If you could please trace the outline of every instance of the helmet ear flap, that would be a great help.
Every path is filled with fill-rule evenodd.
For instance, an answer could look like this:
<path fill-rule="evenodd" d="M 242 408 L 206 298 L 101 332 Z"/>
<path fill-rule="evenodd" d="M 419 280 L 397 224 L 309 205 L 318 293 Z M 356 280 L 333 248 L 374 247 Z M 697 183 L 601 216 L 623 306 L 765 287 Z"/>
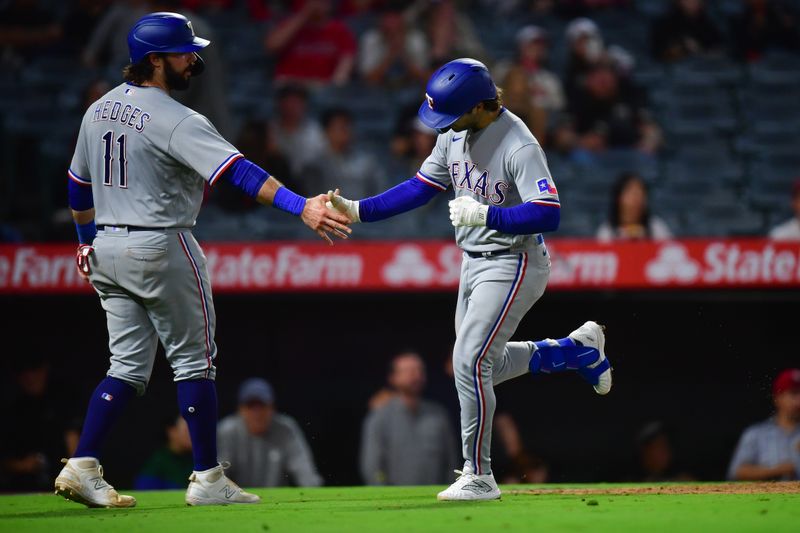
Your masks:
<path fill-rule="evenodd" d="M 204 72 L 205 68 L 205 64 L 203 59 L 199 54 L 195 53 L 196 60 L 190 68 L 191 77 L 195 77 L 200 75 Z"/>

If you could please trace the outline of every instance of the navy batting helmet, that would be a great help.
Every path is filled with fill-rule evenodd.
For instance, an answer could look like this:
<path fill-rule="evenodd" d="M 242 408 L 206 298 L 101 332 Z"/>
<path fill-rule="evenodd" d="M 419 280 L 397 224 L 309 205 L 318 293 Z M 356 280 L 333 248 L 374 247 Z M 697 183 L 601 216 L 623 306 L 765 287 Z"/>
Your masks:
<path fill-rule="evenodd" d="M 128 35 L 128 44 L 131 63 L 137 63 L 148 54 L 156 52 L 173 53 L 195 52 L 209 45 L 211 41 L 195 36 L 191 23 L 187 18 L 180 14 L 168 12 L 156 12 L 144 16 L 135 23 Z"/>
<path fill-rule="evenodd" d="M 439 68 L 431 77 L 426 87 L 426 101 L 421 104 L 418 114 L 423 123 L 436 130 L 446 130 L 461 116 L 469 111 L 481 101 L 494 99 L 497 95 L 497 89 L 486 66 L 482 63 L 476 60 L 468 58 L 460 58 L 452 61 Z"/>

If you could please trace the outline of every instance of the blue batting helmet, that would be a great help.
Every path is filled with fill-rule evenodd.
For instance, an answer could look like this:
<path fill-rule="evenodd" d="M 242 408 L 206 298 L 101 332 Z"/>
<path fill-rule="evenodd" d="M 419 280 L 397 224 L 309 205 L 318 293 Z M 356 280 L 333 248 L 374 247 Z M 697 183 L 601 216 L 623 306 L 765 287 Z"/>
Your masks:
<path fill-rule="evenodd" d="M 182 15 L 169 12 L 156 12 L 144 16 L 135 23 L 128 35 L 128 44 L 131 63 L 137 63 L 148 54 L 156 52 L 172 53 L 195 52 L 209 45 L 211 41 L 196 37 L 190 21 Z"/>
<path fill-rule="evenodd" d="M 447 129 L 461 116 L 469 111 L 481 101 L 494 99 L 497 95 L 497 89 L 486 66 L 482 63 L 476 60 L 468 58 L 461 58 L 449 62 L 437 70 L 430 79 L 426 87 L 426 101 L 421 104 L 418 113 L 420 118 L 428 127 L 439 130 Z"/>

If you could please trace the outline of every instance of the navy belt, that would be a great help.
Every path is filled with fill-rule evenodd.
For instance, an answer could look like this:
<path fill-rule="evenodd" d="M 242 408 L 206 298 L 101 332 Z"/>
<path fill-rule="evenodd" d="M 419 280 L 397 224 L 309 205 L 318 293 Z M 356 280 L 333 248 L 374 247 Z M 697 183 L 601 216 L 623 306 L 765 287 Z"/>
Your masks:
<path fill-rule="evenodd" d="M 479 257 L 489 258 L 519 252 L 514 252 L 510 249 L 502 249 L 500 250 L 494 250 L 490 251 L 480 252 L 464 251 L 470 258 L 481 258 Z"/>
<path fill-rule="evenodd" d="M 128 231 L 163 231 L 171 228 L 163 227 L 146 227 L 131 225 L 123 226 L 125 225 L 109 225 L 108 228 L 116 228 L 121 230 L 124 229 Z M 106 225 L 97 225 L 96 227 L 98 231 L 106 229 Z"/>

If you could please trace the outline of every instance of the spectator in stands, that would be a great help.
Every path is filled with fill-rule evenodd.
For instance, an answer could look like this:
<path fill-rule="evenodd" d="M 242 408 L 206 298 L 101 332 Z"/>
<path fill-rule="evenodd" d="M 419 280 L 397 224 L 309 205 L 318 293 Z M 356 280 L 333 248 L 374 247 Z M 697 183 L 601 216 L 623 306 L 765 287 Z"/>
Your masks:
<path fill-rule="evenodd" d="M 486 52 L 469 17 L 464 13 L 458 10 L 454 0 L 415 0 L 405 14 L 411 22 L 412 27 L 424 28 L 430 44 L 430 55 L 431 67 L 435 69 L 446 62 L 459 57 L 469 57 L 484 61 L 486 60 Z"/>
<path fill-rule="evenodd" d="M 516 34 L 517 56 L 513 63 L 502 63 L 495 68 L 495 75 L 502 81 L 504 105 L 525 121 L 534 134 L 539 139 L 545 138 L 549 114 L 563 110 L 565 106 L 565 98 L 563 88 L 558 77 L 546 68 L 545 64 L 547 59 L 549 43 L 547 34 L 543 28 L 531 24 L 520 29 Z"/>
<path fill-rule="evenodd" d="M 501 483 L 513 484 L 528 483 L 547 483 L 549 472 L 547 464 L 539 457 L 530 453 L 525 448 L 517 424 L 509 413 L 497 413 L 494 419 L 493 438 L 498 440 L 499 446 L 493 446 L 492 469 Z"/>
<path fill-rule="evenodd" d="M 742 61 L 752 62 L 761 59 L 764 53 L 773 50 L 796 51 L 800 44 L 800 37 L 797 24 L 796 15 L 790 12 L 784 4 L 770 0 L 745 0 L 746 7 L 743 12 L 731 18 L 730 23 L 731 35 L 736 36 L 733 41 L 735 57 Z"/>
<path fill-rule="evenodd" d="M 773 400 L 775 407 L 775 414 L 767 420 L 749 427 L 742 434 L 728 469 L 728 478 L 734 480 L 752 481 L 763 480 L 800 480 L 800 368 L 783 370 L 773 382 Z"/>
<path fill-rule="evenodd" d="M 289 160 L 279 148 L 271 122 L 259 119 L 250 119 L 241 127 L 238 139 L 235 144 L 248 159 L 265 169 L 269 169 L 270 173 L 278 178 L 286 186 L 301 195 L 310 196 L 313 192 L 306 185 L 295 178 L 291 171 Z M 241 190 L 224 180 L 220 180 L 213 188 L 211 193 L 213 201 L 225 211 L 241 213 L 257 209 L 259 204 L 253 199 L 241 194 Z"/>
<path fill-rule="evenodd" d="M 423 399 L 422 394 L 426 382 L 424 362 L 418 353 L 404 351 L 393 358 L 388 381 L 394 396 L 383 395 L 384 401 L 368 414 L 363 426 L 360 456 L 361 474 L 366 484 L 373 485 L 424 485 L 444 483 L 452 478 L 452 471 L 457 465 L 457 444 L 445 409 L 439 405 Z"/>
<path fill-rule="evenodd" d="M 357 48 L 355 37 L 346 25 L 340 20 L 331 17 L 332 0 L 305 0 L 299 9 L 266 35 L 264 43 L 268 54 L 275 56 L 276 61 L 274 79 L 281 84 L 287 82 L 342 85 L 350 80 L 355 63 Z"/>
<path fill-rule="evenodd" d="M 587 18 L 577 18 L 570 22 L 566 28 L 566 35 L 569 51 L 566 70 L 564 80 L 564 84 L 568 98 L 572 99 L 579 89 L 586 74 L 595 66 L 605 59 L 605 45 L 599 27 L 591 20 Z"/>
<path fill-rule="evenodd" d="M 81 109 L 87 109 L 109 91 L 112 87 L 105 79 L 97 78 L 87 84 L 82 91 L 81 105 Z"/>
<path fill-rule="evenodd" d="M 638 466 L 634 481 L 645 482 L 665 482 L 694 480 L 694 476 L 682 470 L 675 460 L 675 454 L 671 434 L 662 422 L 656 421 L 649 423 L 642 428 L 636 438 Z"/>
<path fill-rule="evenodd" d="M 773 228 L 769 233 L 770 239 L 785 241 L 800 241 L 800 177 L 794 183 L 792 189 L 792 209 L 795 215 L 790 219 Z"/>
<path fill-rule="evenodd" d="M 367 31 L 361 38 L 359 49 L 359 70 L 361 77 L 371 84 L 393 87 L 411 84 L 418 84 L 427 80 L 428 74 L 428 45 L 424 34 L 416 28 L 409 28 L 405 21 L 400 3 L 392 3 L 383 8 L 378 23 L 378 27 Z"/>
<path fill-rule="evenodd" d="M 231 10 L 235 4 L 234 0 L 181 0 L 182 8 L 197 12 L 201 12 L 212 15 L 216 13 Z"/>
<path fill-rule="evenodd" d="M 411 117 L 407 117 L 398 121 L 398 125 L 391 141 L 390 151 L 392 156 L 387 166 L 390 181 L 396 182 L 414 175 L 419 169 L 423 161 L 429 156 L 435 145 L 437 136 L 436 132 L 424 124 L 415 114 Z"/>
<path fill-rule="evenodd" d="M 244 486 L 253 487 L 268 487 L 289 485 L 304 486 L 319 486 L 323 481 L 316 468 L 311 450 L 302 431 L 296 421 L 288 415 L 276 412 L 274 405 L 274 393 L 269 383 L 261 378 L 250 378 L 240 385 L 238 397 L 238 413 L 229 416 L 220 421 L 218 431 L 219 459 L 232 462 L 231 476 Z"/>
<path fill-rule="evenodd" d="M 304 170 L 303 175 L 307 177 L 310 187 L 315 191 L 326 191 L 338 188 L 360 198 L 372 196 L 386 189 L 387 185 L 384 169 L 370 152 L 354 147 L 353 114 L 344 108 L 333 108 L 324 112 L 322 119 L 327 145 L 322 155 L 311 163 Z"/>
<path fill-rule="evenodd" d="M 60 458 L 67 456 L 75 449 L 69 449 L 69 445 L 77 442 L 78 425 L 72 415 L 69 397 L 62 394 L 51 386 L 50 366 L 45 360 L 35 355 L 25 354 L 15 360 L 15 367 L 12 372 L 13 381 L 2 388 L 2 402 L 0 406 L 0 418 L 3 422 L 4 434 L 0 441 L 0 491 L 30 492 L 52 490 L 52 480 L 60 468 Z"/>
<path fill-rule="evenodd" d="M 318 122 L 308 116 L 308 92 L 302 85 L 285 85 L 278 89 L 276 97 L 277 108 L 276 119 L 272 124 L 272 133 L 282 154 L 289 159 L 290 167 L 292 174 L 299 177 L 304 169 L 320 157 L 324 150 L 326 144 L 323 131 Z"/>
<path fill-rule="evenodd" d="M 173 415 L 164 421 L 163 428 L 167 443 L 148 458 L 134 482 L 134 489 L 139 490 L 162 490 L 183 488 L 189 476 L 193 471 L 192 446 L 187 424 L 181 416 Z"/>
<path fill-rule="evenodd" d="M 648 205 L 648 197 L 646 184 L 640 176 L 631 172 L 626 172 L 621 175 L 613 186 L 609 214 L 609 220 L 605 222 L 598 228 L 597 237 L 600 241 L 607 242 L 614 240 L 638 240 L 643 239 L 664 240 L 672 237 L 671 232 L 665 222 L 658 217 L 651 215 Z"/>
<path fill-rule="evenodd" d="M 0 61 L 6 66 L 17 67 L 21 65 L 24 59 L 30 59 L 38 52 L 56 43 L 63 36 L 63 30 L 61 25 L 54 15 L 53 11 L 42 6 L 39 0 L 13 0 L 0 9 Z"/>
<path fill-rule="evenodd" d="M 151 12 L 167 11 L 171 12 L 180 11 L 191 19 L 193 27 L 197 34 L 206 36 L 213 42 L 201 52 L 208 71 L 215 74 L 211 76 L 202 76 L 195 79 L 187 90 L 171 92 L 174 98 L 207 117 L 224 137 L 229 138 L 234 134 L 233 122 L 227 101 L 226 88 L 225 66 L 220 55 L 219 47 L 215 42 L 213 29 L 203 18 L 182 8 L 180 0 L 129 0 L 122 2 L 114 2 L 112 8 L 107 11 L 95 29 L 83 53 L 83 62 L 89 66 L 108 66 L 119 70 L 129 62 L 129 52 L 127 44 L 127 35 L 130 28 L 144 15 Z"/>
<path fill-rule="evenodd" d="M 111 0 L 79 0 L 76 2 L 70 2 L 72 5 L 63 20 L 63 27 L 69 28 L 69 38 L 60 40 L 59 46 L 64 48 L 68 52 L 76 57 L 80 56 L 96 27 L 112 3 Z"/>
<path fill-rule="evenodd" d="M 653 54 L 657 60 L 665 62 L 675 62 L 688 57 L 720 51 L 722 36 L 707 11 L 703 0 L 673 0 L 672 8 L 664 15 L 654 22 L 651 35 Z"/>
<path fill-rule="evenodd" d="M 570 112 L 578 138 L 579 148 L 589 153 L 598 153 L 610 148 L 633 148 L 647 154 L 653 154 L 661 145 L 661 134 L 660 129 L 651 118 L 645 106 L 643 93 L 628 80 L 622 77 L 606 61 L 594 66 L 587 72 L 579 90 L 570 101 Z"/>

